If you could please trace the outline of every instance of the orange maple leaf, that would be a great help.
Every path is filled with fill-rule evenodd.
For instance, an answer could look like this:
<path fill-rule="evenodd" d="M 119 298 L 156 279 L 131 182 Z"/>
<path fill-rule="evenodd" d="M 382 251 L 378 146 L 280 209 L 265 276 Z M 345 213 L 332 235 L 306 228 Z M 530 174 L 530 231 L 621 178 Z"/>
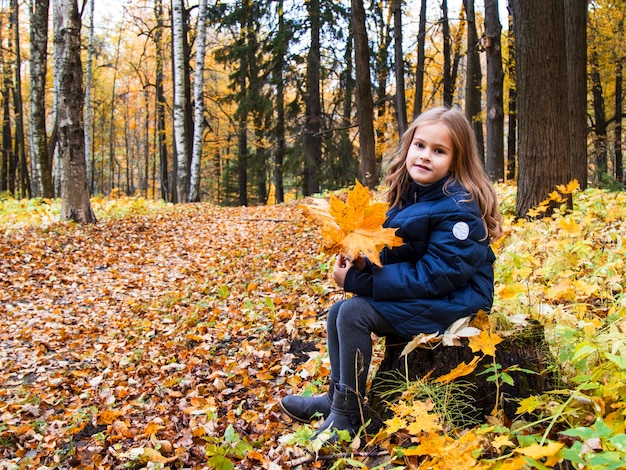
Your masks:
<path fill-rule="evenodd" d="M 355 187 L 347 193 L 346 202 L 332 194 L 329 201 L 318 199 L 302 206 L 312 217 L 322 224 L 322 234 L 327 244 L 326 249 L 331 250 L 337 250 L 352 261 L 361 255 L 369 258 L 371 262 L 380 266 L 380 251 L 386 246 L 391 247 L 403 245 L 402 239 L 395 234 L 396 229 L 381 227 L 385 220 L 388 207 L 386 203 L 374 201 L 371 192 L 357 181 Z"/>
<path fill-rule="evenodd" d="M 460 364 L 447 374 L 441 376 L 434 381 L 444 383 L 449 383 L 453 381 L 457 378 L 465 376 L 473 372 L 476 368 L 480 359 L 478 356 L 475 356 L 469 364 L 463 362 Z"/>

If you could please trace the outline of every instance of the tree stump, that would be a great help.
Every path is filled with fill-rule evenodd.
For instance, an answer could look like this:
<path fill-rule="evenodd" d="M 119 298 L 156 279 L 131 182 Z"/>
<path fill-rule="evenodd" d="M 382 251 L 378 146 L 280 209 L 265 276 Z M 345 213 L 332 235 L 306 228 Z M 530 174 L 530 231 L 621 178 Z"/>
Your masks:
<path fill-rule="evenodd" d="M 407 377 L 412 381 L 430 375 L 430 381 L 448 373 L 464 361 L 468 365 L 475 355 L 465 343 L 461 346 L 447 346 L 439 345 L 432 349 L 417 348 L 405 357 L 400 356 L 407 342 L 397 337 L 387 336 L 384 357 L 373 380 L 372 386 L 368 397 L 371 409 L 381 418 L 386 420 L 390 415 L 386 408 L 389 401 L 394 399 L 384 394 L 397 388 L 401 377 Z M 501 382 L 499 406 L 508 418 L 513 418 L 518 407 L 519 400 L 554 388 L 554 377 L 547 366 L 552 360 L 546 343 L 543 326 L 537 322 L 532 322 L 522 331 L 513 333 L 496 346 L 496 362 L 501 365 L 501 372 L 515 365 L 536 373 L 520 372 L 506 372 L 513 378 L 513 386 Z M 497 391 L 495 382 L 487 380 L 492 373 L 479 374 L 492 364 L 494 358 L 489 356 L 482 359 L 472 373 L 456 380 L 468 382 L 473 385 L 463 391 L 463 399 L 467 398 L 473 416 L 466 416 L 467 420 L 482 422 L 490 415 L 496 405 Z"/>

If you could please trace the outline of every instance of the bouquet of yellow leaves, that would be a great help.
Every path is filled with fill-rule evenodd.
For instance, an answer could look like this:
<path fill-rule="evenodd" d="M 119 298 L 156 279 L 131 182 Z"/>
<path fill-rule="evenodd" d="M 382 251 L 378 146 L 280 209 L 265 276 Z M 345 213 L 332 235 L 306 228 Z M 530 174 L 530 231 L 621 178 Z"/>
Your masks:
<path fill-rule="evenodd" d="M 355 187 L 347 192 L 346 202 L 332 194 L 329 200 L 323 199 L 311 199 L 309 204 L 302 205 L 306 212 L 322 224 L 322 234 L 326 242 L 325 250 L 330 251 L 338 251 L 351 261 L 363 255 L 376 265 L 381 266 L 379 253 L 386 246 L 391 247 L 403 245 L 402 239 L 395 234 L 396 229 L 383 227 L 388 207 L 387 203 L 374 201 L 372 193 L 357 181 Z"/>

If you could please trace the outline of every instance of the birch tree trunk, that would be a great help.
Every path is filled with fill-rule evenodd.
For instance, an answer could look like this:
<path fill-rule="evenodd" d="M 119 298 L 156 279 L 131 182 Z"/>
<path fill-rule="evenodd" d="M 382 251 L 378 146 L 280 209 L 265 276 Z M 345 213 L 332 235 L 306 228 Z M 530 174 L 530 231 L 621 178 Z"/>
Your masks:
<path fill-rule="evenodd" d="M 116 86 L 118 73 L 118 69 L 122 31 L 120 26 L 119 35 L 117 39 L 116 52 L 114 66 L 113 82 L 111 88 L 110 108 L 109 115 L 109 184 L 108 188 L 109 194 L 115 187 L 115 172 L 116 166 L 119 167 L 115 153 L 115 148 L 116 128 L 115 124 L 116 102 Z"/>
<path fill-rule="evenodd" d="M 59 92 L 58 113 L 59 153 L 63 162 L 61 219 L 75 221 L 81 223 L 94 223 L 96 219 L 90 204 L 86 172 L 83 109 L 84 102 L 80 35 L 81 25 L 78 9 L 77 0 L 54 0 L 54 52 L 58 60 L 59 68 L 55 77 Z"/>
<path fill-rule="evenodd" d="M 595 166 L 595 170 L 592 176 L 592 184 L 598 185 L 602 174 L 608 173 L 608 165 L 607 144 L 608 140 L 607 129 L 607 119 L 604 106 L 603 89 L 600 73 L 601 68 L 599 62 L 598 54 L 595 48 L 592 48 L 589 59 L 591 72 L 591 86 L 593 109 L 593 116 L 595 123 L 595 137 L 593 140 L 593 162 Z"/>
<path fill-rule="evenodd" d="M 94 52 L 94 6 L 95 0 L 89 0 L 89 35 L 86 66 L 85 87 L 85 141 L 86 163 L 86 167 L 90 191 L 90 194 L 93 189 L 93 173 L 92 169 L 93 161 L 92 136 L 91 132 L 92 126 L 92 101 L 91 97 L 92 83 L 92 67 Z"/>
<path fill-rule="evenodd" d="M 188 170 L 189 160 L 186 150 L 186 141 L 187 139 L 185 121 L 185 78 L 186 72 L 185 68 L 184 45 L 184 11 L 184 0 L 172 0 L 172 7 L 173 56 L 174 70 L 174 97 L 173 120 L 175 143 L 175 151 L 177 155 L 178 168 L 176 189 L 177 193 L 177 201 L 182 203 L 188 201 L 189 189 L 189 175 Z"/>
<path fill-rule="evenodd" d="M 196 66 L 194 84 L 194 104 L 195 108 L 192 158 L 191 169 L 189 202 L 200 202 L 200 177 L 203 133 L 205 126 L 205 122 L 204 115 L 205 107 L 203 87 L 204 87 L 204 64 L 206 52 L 206 33 L 208 17 L 208 5 L 207 0 L 200 0 L 198 13 L 198 17 L 196 55 Z"/>
<path fill-rule="evenodd" d="M 47 61 L 48 24 L 49 12 L 49 0 L 32 0 L 30 7 L 30 112 L 31 152 L 32 180 L 31 185 L 34 196 L 41 196 L 45 198 L 54 198 L 54 193 L 51 166 L 51 160 L 48 153 L 48 148 L 46 128 L 45 100 Z"/>

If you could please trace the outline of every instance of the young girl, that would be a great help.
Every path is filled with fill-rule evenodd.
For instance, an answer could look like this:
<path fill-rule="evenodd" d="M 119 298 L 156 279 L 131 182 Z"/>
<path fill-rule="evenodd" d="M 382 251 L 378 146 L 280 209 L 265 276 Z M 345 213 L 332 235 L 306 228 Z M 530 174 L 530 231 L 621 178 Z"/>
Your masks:
<path fill-rule="evenodd" d="M 280 406 L 292 419 L 309 423 L 316 414 L 326 418 L 319 429 L 345 429 L 354 434 L 362 424 L 360 410 L 372 354 L 372 333 L 381 336 L 396 334 L 407 340 L 420 333 L 444 332 L 456 319 L 476 314 L 480 309 L 487 311 L 492 307 L 494 277 L 492 263 L 496 260 L 489 243 L 501 235 L 502 217 L 498 210 L 496 194 L 484 172 L 471 126 L 463 113 L 457 109 L 438 108 L 422 113 L 410 126 L 403 136 L 386 178 L 388 189 L 386 196 L 389 206 L 385 227 L 396 228 L 405 245 L 381 251 L 382 268 L 362 258 L 351 260 L 339 255 L 334 266 L 333 279 L 347 292 L 357 294 L 330 307 L 327 322 L 327 346 L 331 368 L 328 394 L 312 397 L 284 396 Z"/>

